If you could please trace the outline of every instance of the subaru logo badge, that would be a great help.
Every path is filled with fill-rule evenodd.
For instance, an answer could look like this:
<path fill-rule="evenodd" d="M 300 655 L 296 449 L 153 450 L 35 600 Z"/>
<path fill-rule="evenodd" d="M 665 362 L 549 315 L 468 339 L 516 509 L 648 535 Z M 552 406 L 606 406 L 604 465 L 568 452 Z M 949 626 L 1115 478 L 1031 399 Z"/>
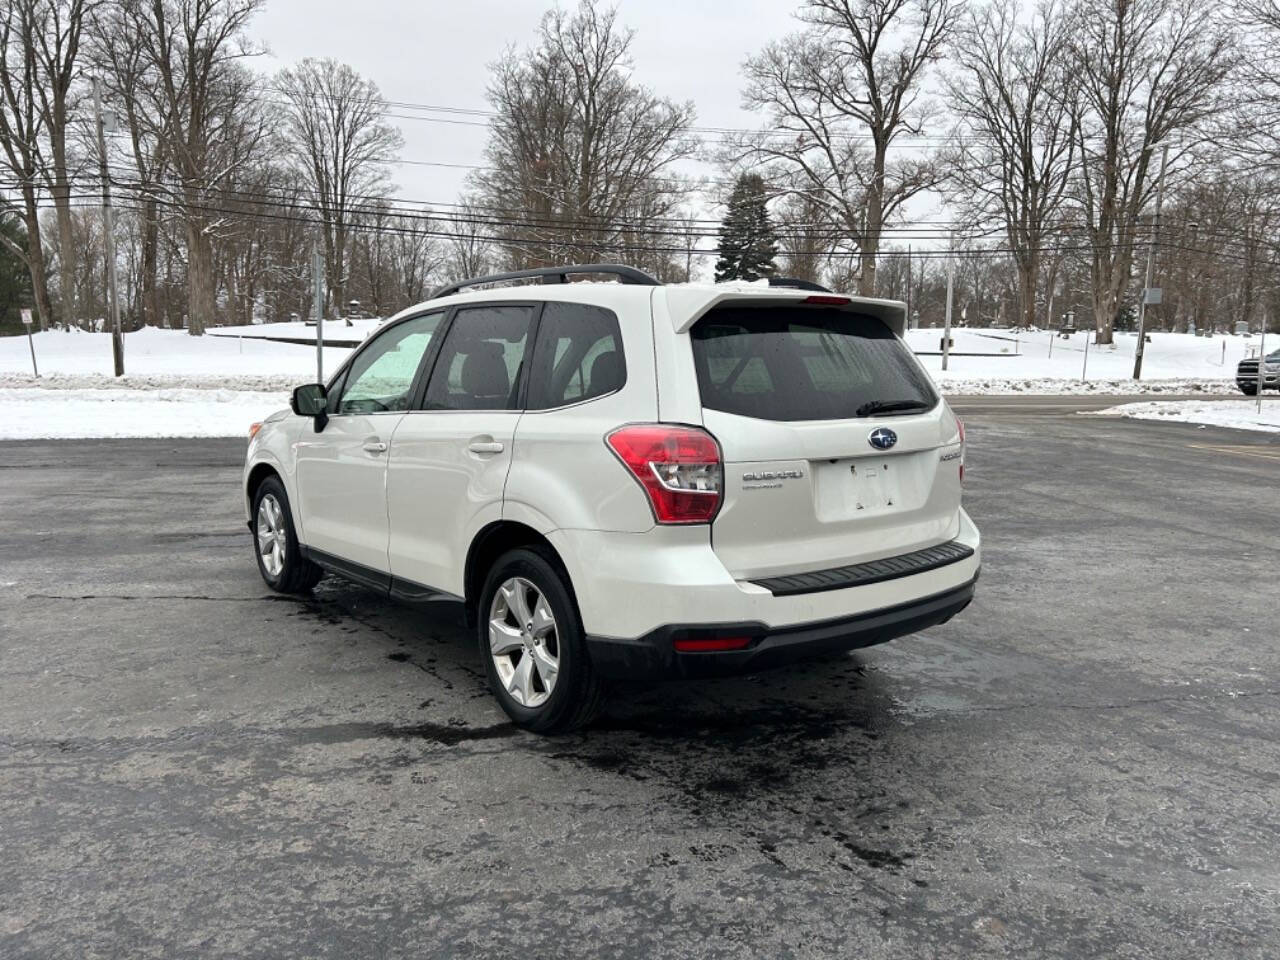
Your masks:
<path fill-rule="evenodd" d="M 891 429 L 880 427 L 871 432 L 868 439 L 871 446 L 880 450 L 887 450 L 893 447 L 897 442 L 897 434 Z"/>

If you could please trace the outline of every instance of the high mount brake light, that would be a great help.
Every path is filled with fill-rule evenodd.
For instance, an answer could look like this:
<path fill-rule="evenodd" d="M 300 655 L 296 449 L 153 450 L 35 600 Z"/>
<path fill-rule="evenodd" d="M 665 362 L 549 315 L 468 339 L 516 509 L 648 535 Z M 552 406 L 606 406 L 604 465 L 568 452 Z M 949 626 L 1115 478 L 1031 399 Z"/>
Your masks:
<path fill-rule="evenodd" d="M 823 295 L 816 295 L 805 298 L 802 302 L 806 304 L 841 306 L 851 304 L 851 299 L 847 297 Z"/>
<path fill-rule="evenodd" d="M 613 431 L 605 437 L 606 444 L 630 471 L 646 492 L 656 520 L 661 524 L 697 524 L 710 522 L 718 511 L 723 495 L 723 463 L 718 443 L 707 431 L 693 427 L 652 424 L 625 426 Z"/>

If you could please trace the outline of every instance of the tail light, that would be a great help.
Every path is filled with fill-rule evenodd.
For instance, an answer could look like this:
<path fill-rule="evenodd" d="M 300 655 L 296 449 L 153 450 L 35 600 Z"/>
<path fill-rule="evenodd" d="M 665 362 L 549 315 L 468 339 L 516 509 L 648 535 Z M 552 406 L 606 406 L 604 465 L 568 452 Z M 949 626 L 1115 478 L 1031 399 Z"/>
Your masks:
<path fill-rule="evenodd" d="M 957 417 L 957 423 L 960 439 L 959 479 L 962 484 L 964 480 L 965 464 L 965 428 L 962 420 Z"/>
<path fill-rule="evenodd" d="M 718 511 L 723 494 L 723 465 L 718 443 L 707 431 L 694 427 L 653 424 L 625 426 L 606 435 L 606 443 L 642 486 L 648 496 L 656 521 L 661 524 L 693 524 L 710 522 Z"/>
<path fill-rule="evenodd" d="M 255 422 L 250 425 L 248 435 L 251 442 L 261 428 L 262 424 L 259 422 Z"/>

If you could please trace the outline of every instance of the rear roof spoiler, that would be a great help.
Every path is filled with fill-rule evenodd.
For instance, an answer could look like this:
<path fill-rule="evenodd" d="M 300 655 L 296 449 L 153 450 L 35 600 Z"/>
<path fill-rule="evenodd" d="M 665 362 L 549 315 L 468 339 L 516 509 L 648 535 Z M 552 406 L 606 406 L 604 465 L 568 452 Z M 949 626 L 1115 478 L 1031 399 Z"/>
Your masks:
<path fill-rule="evenodd" d="M 805 289 L 770 287 L 723 289 L 707 286 L 666 286 L 654 291 L 656 296 L 666 295 L 669 315 L 677 333 L 686 332 L 710 310 L 731 303 L 747 306 L 800 305 L 811 299 L 828 307 L 871 316 L 882 321 L 899 337 L 904 336 L 907 328 L 906 304 L 900 301 L 833 294 L 815 294 Z"/>

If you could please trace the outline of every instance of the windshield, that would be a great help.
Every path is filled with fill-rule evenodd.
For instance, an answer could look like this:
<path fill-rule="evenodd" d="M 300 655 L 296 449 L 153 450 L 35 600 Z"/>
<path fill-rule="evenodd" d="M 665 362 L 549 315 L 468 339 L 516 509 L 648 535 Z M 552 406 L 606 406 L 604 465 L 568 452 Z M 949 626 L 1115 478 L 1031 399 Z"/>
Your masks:
<path fill-rule="evenodd" d="M 783 422 L 916 414 L 935 406 L 939 398 L 927 375 L 916 365 L 905 346 L 884 323 L 872 317 L 838 310 L 788 306 L 779 308 L 728 308 L 712 311 L 690 330 L 703 407 L 754 418 Z"/>

